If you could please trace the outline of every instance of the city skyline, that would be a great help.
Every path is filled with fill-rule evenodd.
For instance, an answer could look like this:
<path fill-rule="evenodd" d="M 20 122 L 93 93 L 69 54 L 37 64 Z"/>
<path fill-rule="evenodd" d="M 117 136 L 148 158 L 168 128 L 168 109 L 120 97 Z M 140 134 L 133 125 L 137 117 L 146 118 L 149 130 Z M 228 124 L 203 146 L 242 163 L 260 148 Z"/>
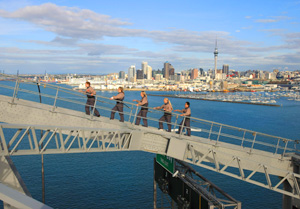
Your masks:
<path fill-rule="evenodd" d="M 215 40 L 218 40 L 218 64 L 217 69 L 222 69 L 223 64 L 228 64 L 230 68 L 239 71 L 254 70 L 258 69 L 269 71 L 274 69 L 285 70 L 299 70 L 300 62 L 300 18 L 299 14 L 300 6 L 300 1 L 262 1 L 240 2 L 230 1 L 225 3 L 221 1 L 211 2 L 190 1 L 184 4 L 178 1 L 149 2 L 121 1 L 108 2 L 100 1 L 96 2 L 92 1 L 52 1 L 48 3 L 42 0 L 35 0 L 31 1 L 21 0 L 14 1 L 0 0 L 0 70 L 14 74 L 18 70 L 22 73 L 42 73 L 46 71 L 50 73 L 84 73 L 103 74 L 111 72 L 128 71 L 129 66 L 145 61 L 154 69 L 162 69 L 163 62 L 170 61 L 177 71 L 193 68 L 214 69 L 214 56 Z"/>

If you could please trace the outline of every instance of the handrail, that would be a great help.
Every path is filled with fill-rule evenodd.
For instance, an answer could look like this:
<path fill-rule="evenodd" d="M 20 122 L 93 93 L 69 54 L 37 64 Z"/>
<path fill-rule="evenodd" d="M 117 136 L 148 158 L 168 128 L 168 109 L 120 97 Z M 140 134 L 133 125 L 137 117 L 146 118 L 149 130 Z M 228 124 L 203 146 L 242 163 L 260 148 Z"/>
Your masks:
<path fill-rule="evenodd" d="M 249 147 L 251 153 L 253 149 L 257 149 L 277 154 L 281 154 L 281 158 L 287 152 L 299 152 L 300 150 L 295 148 L 298 143 L 299 145 L 299 141 L 271 135 L 250 130 L 236 127 L 216 122 L 194 117 L 189 117 L 192 123 L 191 129 L 196 129 L 201 130 L 198 135 L 203 135 L 201 136 L 216 142 L 216 145 L 221 142 L 226 142 L 231 139 L 231 143 L 241 146 L 243 148 Z M 52 111 L 55 111 L 57 105 L 57 101 L 61 101 L 86 106 L 85 102 L 67 98 L 60 96 L 59 92 L 78 97 L 78 99 L 82 99 L 86 98 L 84 93 L 81 93 L 72 89 L 47 83 L 42 83 L 31 81 L 17 77 L 15 87 L 0 84 L 0 88 L 4 88 L 14 90 L 12 102 L 13 103 L 15 98 L 19 97 L 20 93 L 22 92 L 34 95 L 41 95 L 48 98 L 54 99 Z M 138 108 L 135 103 L 124 101 L 117 101 L 127 105 L 128 107 L 123 112 L 124 116 L 128 116 L 128 122 L 134 125 L 136 120 Z M 56 91 L 53 95 L 46 93 L 40 93 L 21 88 L 19 84 L 40 85 Z M 184 126 L 185 117 L 180 116 L 180 114 L 173 112 L 171 116 L 175 116 L 175 122 L 167 123 L 165 124 L 171 124 L 174 130 L 180 126 L 181 128 L 179 135 L 181 138 L 184 133 L 183 129 L 188 127 Z M 115 105 L 109 98 L 99 95 L 95 95 L 96 99 L 96 103 L 100 102 L 107 105 Z M 161 115 L 164 111 L 155 109 L 151 107 L 146 107 L 152 115 L 157 114 Z M 111 108 L 104 106 L 95 104 L 93 107 L 101 110 L 112 111 Z M 149 116 L 146 120 L 158 122 L 157 118 Z M 260 137 L 264 137 L 264 140 L 269 139 L 273 143 L 261 141 Z M 181 126 L 178 121 L 179 117 L 184 120 Z M 257 146 L 267 147 L 269 149 L 263 149 Z M 248 135 L 252 135 L 253 139 L 250 139 Z M 294 148 L 289 147 L 288 145 L 292 146 L 294 143 Z M 238 133 L 244 134 L 239 137 Z M 275 151 L 270 151 L 270 149 L 275 149 Z M 91 119 L 93 119 L 93 115 L 91 115 Z M 204 134 L 208 134 L 207 136 L 203 136 Z M 245 145 L 248 142 L 249 146 Z M 12 75 L 10 78 L 14 78 Z M 206 125 L 209 128 L 205 128 Z M 232 133 L 234 130 L 236 133 Z M 236 140 L 233 143 L 232 140 Z"/>

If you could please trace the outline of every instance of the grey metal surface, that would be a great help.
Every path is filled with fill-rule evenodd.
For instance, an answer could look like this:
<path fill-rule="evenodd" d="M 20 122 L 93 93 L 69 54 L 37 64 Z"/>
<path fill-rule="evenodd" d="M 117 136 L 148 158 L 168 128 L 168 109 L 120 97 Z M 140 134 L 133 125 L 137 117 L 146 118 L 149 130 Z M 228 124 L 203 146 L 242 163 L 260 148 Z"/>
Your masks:
<path fill-rule="evenodd" d="M 50 209 L 52 208 L 32 198 L 21 193 L 16 190 L 1 183 L 0 184 L 0 199 L 14 208 L 27 209 Z"/>

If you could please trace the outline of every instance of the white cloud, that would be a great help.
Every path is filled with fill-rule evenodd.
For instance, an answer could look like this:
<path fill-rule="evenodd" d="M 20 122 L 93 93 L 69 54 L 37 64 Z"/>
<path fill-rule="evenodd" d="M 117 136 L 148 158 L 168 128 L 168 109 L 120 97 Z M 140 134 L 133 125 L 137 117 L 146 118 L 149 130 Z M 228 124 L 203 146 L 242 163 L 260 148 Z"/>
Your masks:
<path fill-rule="evenodd" d="M 139 30 L 122 28 L 121 26 L 126 26 L 131 25 L 131 23 L 112 18 L 109 16 L 96 13 L 90 10 L 70 7 L 61 7 L 51 3 L 47 3 L 39 6 L 28 6 L 17 10 L 13 12 L 8 12 L 4 10 L 0 10 L 0 16 L 4 18 L 16 19 L 29 22 L 41 27 L 48 31 L 55 33 L 62 36 L 75 38 L 80 39 L 100 39 L 104 36 L 123 37 L 130 36 L 134 36 L 143 32 L 143 30 Z"/>

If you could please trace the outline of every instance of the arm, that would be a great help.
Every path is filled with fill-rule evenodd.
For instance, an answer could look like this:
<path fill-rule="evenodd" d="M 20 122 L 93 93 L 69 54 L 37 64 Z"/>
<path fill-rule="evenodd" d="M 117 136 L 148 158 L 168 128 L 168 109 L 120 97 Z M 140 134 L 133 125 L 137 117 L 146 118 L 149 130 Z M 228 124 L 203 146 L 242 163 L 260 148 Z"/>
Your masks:
<path fill-rule="evenodd" d="M 191 113 L 190 109 L 186 109 L 188 110 L 184 113 L 180 115 L 182 116 L 187 116 L 191 114 Z"/>
<path fill-rule="evenodd" d="M 154 109 L 158 109 L 156 110 L 161 109 L 162 109 L 164 105 L 156 107 L 152 108 Z"/>
<path fill-rule="evenodd" d="M 118 99 L 122 99 L 123 97 L 123 95 L 121 94 L 119 94 L 110 98 L 111 100 L 114 99 L 114 100 Z"/>
<path fill-rule="evenodd" d="M 174 111 L 174 112 L 178 112 L 183 113 L 183 111 L 178 109 L 177 109 L 175 110 Z"/>
<path fill-rule="evenodd" d="M 142 100 L 142 101 L 135 100 L 138 102 L 137 107 L 138 105 L 141 106 L 147 103 L 148 102 L 147 98 L 144 97 Z"/>

